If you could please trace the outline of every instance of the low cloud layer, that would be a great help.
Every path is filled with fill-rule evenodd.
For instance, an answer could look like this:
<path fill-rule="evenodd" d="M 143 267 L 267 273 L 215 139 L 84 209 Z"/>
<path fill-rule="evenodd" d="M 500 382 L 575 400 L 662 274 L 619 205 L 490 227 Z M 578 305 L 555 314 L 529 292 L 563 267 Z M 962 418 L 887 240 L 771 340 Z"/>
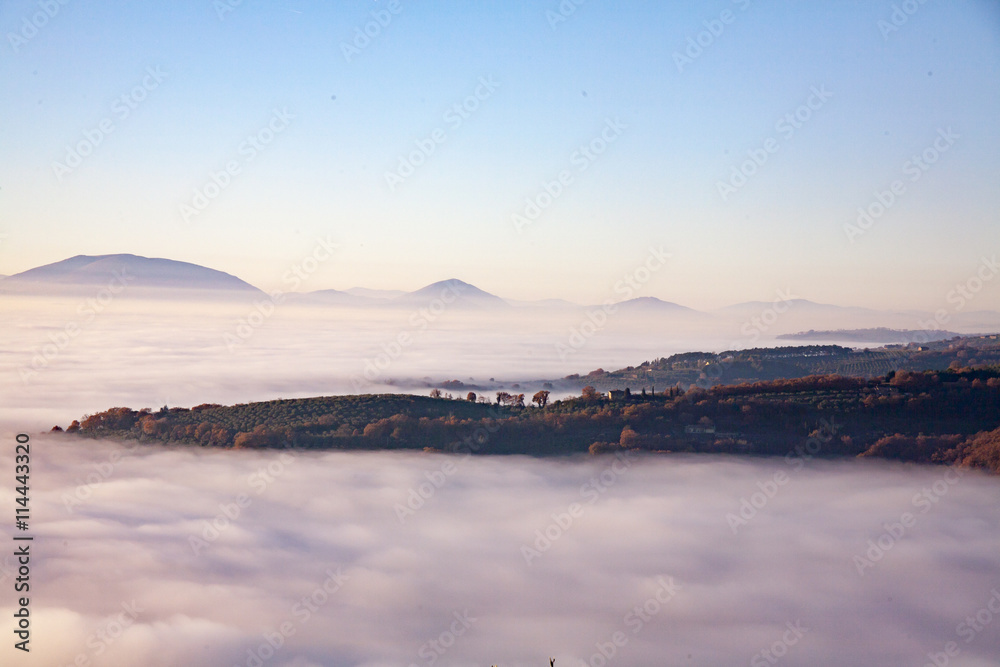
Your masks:
<path fill-rule="evenodd" d="M 868 462 L 831 464 L 802 460 L 687 457 L 557 460 L 453 457 L 404 453 L 211 452 L 106 443 L 63 436 L 33 436 L 32 661 L 44 665 L 267 665 L 299 667 L 318 665 L 545 665 L 552 655 L 558 665 L 922 665 L 944 654 L 951 665 L 990 665 L 1000 649 L 1000 584 L 1000 519 L 996 479 L 939 468 L 898 467 Z M 13 471 L 12 448 L 4 447 L 0 469 Z M 9 640 L 0 650 L 4 664 L 14 664 Z M 5 506 L 13 506 L 13 491 L 0 488 Z M 0 576 L 11 585 L 10 558 Z M 2 437 L 12 443 L 14 432 L 8 423 Z M 11 619 L 8 597 L 0 614 Z"/>
<path fill-rule="evenodd" d="M 710 351 L 789 343 L 772 339 L 778 333 L 825 326 L 810 310 L 778 312 L 765 303 L 710 317 L 691 317 L 641 308 L 605 313 L 599 309 L 507 308 L 500 311 L 471 311 L 430 305 L 385 310 L 295 305 L 292 301 L 200 302 L 112 298 L 103 302 L 98 291 L 91 297 L 35 298 L 4 296 L 2 300 L 6 326 L 0 332 L 0 402 L 16 412 L 20 428 L 43 429 L 114 406 L 145 407 L 190 406 L 205 402 L 231 403 L 332 394 L 430 390 L 422 384 L 455 379 L 479 388 L 519 382 L 527 389 L 540 390 L 542 381 L 603 368 L 610 371 L 679 352 Z M 849 318 L 838 316 L 838 326 L 850 326 Z M 917 326 L 903 317 L 900 326 Z"/>
<path fill-rule="evenodd" d="M 448 457 L 415 453 L 325 453 L 213 451 L 131 446 L 60 436 L 32 435 L 32 663 L 49 666 L 318 666 L 543 665 L 553 655 L 557 665 L 925 665 L 993 665 L 1000 648 L 1000 511 L 997 479 L 934 468 L 893 467 L 869 461 L 847 463 L 699 457 L 552 460 Z M 445 312 L 424 328 L 406 312 L 381 316 L 283 305 L 254 323 L 237 345 L 226 342 L 252 314 L 251 306 L 113 301 L 96 310 L 84 301 L 5 300 L 7 326 L 0 333 L 2 441 L 119 404 L 141 408 L 352 392 L 351 379 L 404 332 L 412 336 L 378 378 L 541 378 L 627 365 L 679 351 L 724 349 L 739 338 L 740 322 L 712 331 L 615 317 L 563 360 L 555 350 L 581 322 L 579 312 L 520 311 L 518 318 Z M 0 585 L 11 591 L 14 561 L 11 548 L 0 559 Z M 0 469 L 14 476 L 13 446 L 0 448 Z M 0 647 L 0 664 L 20 664 L 9 640 Z M 13 482 L 0 486 L 0 502 L 14 508 Z M 0 613 L 13 628 L 11 595 L 0 598 Z M 799 326 L 783 319 L 761 335 Z"/>

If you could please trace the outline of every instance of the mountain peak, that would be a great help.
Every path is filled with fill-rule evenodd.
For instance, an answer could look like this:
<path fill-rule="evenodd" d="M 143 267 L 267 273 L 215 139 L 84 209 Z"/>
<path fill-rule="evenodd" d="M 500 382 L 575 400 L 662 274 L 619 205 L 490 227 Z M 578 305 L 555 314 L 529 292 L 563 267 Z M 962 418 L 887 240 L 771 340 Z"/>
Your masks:
<path fill-rule="evenodd" d="M 656 297 L 650 296 L 640 296 L 615 304 L 619 307 L 642 309 L 665 311 L 688 312 L 693 313 L 697 311 L 688 307 L 672 302 L 665 301 Z"/>
<path fill-rule="evenodd" d="M 34 292 L 63 291 L 119 283 L 129 288 L 176 289 L 189 289 L 210 291 L 259 292 L 257 288 L 230 274 L 191 263 L 161 258 L 151 258 L 130 254 L 123 253 L 102 255 L 77 255 L 61 261 L 38 267 L 10 276 L 3 281 L 4 290 L 21 289 Z"/>
<path fill-rule="evenodd" d="M 415 291 L 404 294 L 393 300 L 397 302 L 410 303 L 425 302 L 435 299 L 464 306 L 481 307 L 505 307 L 510 306 L 506 301 L 471 284 L 455 278 L 451 278 L 432 283 Z"/>

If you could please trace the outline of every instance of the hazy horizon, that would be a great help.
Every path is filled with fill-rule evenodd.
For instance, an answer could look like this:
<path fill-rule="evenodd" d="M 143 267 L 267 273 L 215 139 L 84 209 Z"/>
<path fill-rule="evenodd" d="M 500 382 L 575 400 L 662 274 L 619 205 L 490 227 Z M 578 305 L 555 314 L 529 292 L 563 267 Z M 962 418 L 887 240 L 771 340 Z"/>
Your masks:
<path fill-rule="evenodd" d="M 247 296 L 240 300 L 183 300 L 128 298 L 99 292 L 95 295 L 48 297 L 0 295 L 9 325 L 0 331 L 0 373 L 8 380 L 0 386 L 0 402 L 21 415 L 26 428 L 47 429 L 120 404 L 134 408 L 244 402 L 334 394 L 401 392 L 426 394 L 432 387 L 453 379 L 493 388 L 518 382 L 540 390 L 543 381 L 602 368 L 610 371 L 683 352 L 710 352 L 757 347 L 815 344 L 811 341 L 777 340 L 776 335 L 806 330 L 889 325 L 920 330 L 921 319 L 912 313 L 846 315 L 839 310 L 817 312 L 777 303 L 707 315 L 643 309 L 545 308 L 464 309 L 430 301 L 389 307 L 309 304 Z M 974 312 L 955 316 L 947 325 L 964 333 L 985 333 L 983 323 L 1000 329 L 997 315 L 980 321 Z M 838 341 L 851 348 L 864 343 Z"/>
<path fill-rule="evenodd" d="M 935 311 L 995 253 L 1000 100 L 1000 7 L 987 0 L 906 5 L 854 1 L 830 7 L 758 4 L 743 0 L 703 5 L 512 2 L 468 5 L 350 2 L 333 7 L 299 0 L 287 5 L 183 1 L 149 15 L 146 7 L 65 4 L 33 23 L 39 4 L 21 0 L 0 7 L 6 57 L 0 61 L 0 81 L 20 93 L 0 100 L 8 130 L 0 134 L 1 273 L 9 274 L 74 255 L 128 252 L 209 265 L 269 290 L 323 238 L 340 248 L 309 280 L 309 288 L 415 288 L 452 276 L 513 299 L 561 298 L 588 304 L 608 299 L 616 282 L 642 264 L 651 246 L 672 257 L 649 281 L 643 294 L 704 309 L 759 299 L 786 288 L 817 302 Z M 976 308 L 999 308 L 1000 293 L 977 289 Z"/>
<path fill-rule="evenodd" d="M 717 313 L 741 307 L 777 308 L 780 314 L 796 304 L 802 304 L 855 310 L 846 315 L 844 328 L 850 328 L 850 320 L 862 311 L 882 314 L 888 324 L 895 315 L 912 316 L 902 328 L 929 329 L 946 327 L 954 317 L 987 312 L 1000 316 L 1000 312 L 978 308 L 963 312 L 966 306 L 973 304 L 984 284 L 990 281 L 1000 267 L 984 256 L 980 271 L 974 277 L 978 290 L 958 284 L 945 295 L 948 308 L 931 311 L 915 309 L 869 309 L 850 304 L 818 303 L 789 289 L 777 289 L 768 298 L 729 303 L 715 308 L 700 308 L 665 300 L 646 293 L 649 279 L 665 265 L 666 258 L 652 251 L 645 263 L 613 284 L 611 296 L 600 302 L 583 303 L 550 297 L 519 300 L 487 292 L 457 277 L 445 277 L 410 290 L 361 286 L 310 289 L 309 280 L 322 264 L 332 258 L 323 244 L 317 244 L 314 252 L 285 272 L 279 288 L 263 289 L 234 275 L 199 265 L 168 258 L 149 258 L 128 253 L 90 256 L 79 255 L 31 268 L 19 274 L 0 276 L 0 283 L 7 278 L 15 278 L 0 287 L 0 295 L 53 297 L 86 296 L 111 284 L 116 296 L 178 301 L 212 298 L 227 300 L 238 299 L 241 287 L 252 287 L 256 296 L 268 296 L 275 304 L 287 297 L 320 297 L 331 293 L 356 297 L 354 301 L 332 302 L 328 305 L 398 304 L 417 306 L 446 298 L 445 306 L 457 299 L 497 296 L 511 306 L 561 305 L 583 308 L 625 304 L 629 302 L 674 305 L 700 313 Z M 81 258 L 96 260 L 88 264 L 108 264 L 101 272 L 89 275 L 76 269 L 73 261 Z M 989 333 L 1000 324 L 999 319 L 978 333 Z M 137 267 L 140 273 L 138 286 L 135 281 Z M 318 260 L 316 248 L 324 250 Z M 321 300 L 310 302 L 323 306 Z"/>

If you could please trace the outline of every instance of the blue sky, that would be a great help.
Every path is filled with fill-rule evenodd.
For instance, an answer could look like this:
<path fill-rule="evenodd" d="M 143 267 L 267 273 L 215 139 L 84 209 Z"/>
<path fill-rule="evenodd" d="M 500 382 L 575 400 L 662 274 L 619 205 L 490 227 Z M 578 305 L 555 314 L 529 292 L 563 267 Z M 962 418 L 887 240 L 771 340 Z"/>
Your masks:
<path fill-rule="evenodd" d="M 936 309 L 996 251 L 1000 199 L 1000 5 L 992 1 L 862 2 L 584 2 L 556 23 L 557 0 L 455 3 L 400 0 L 392 14 L 388 2 L 245 1 L 220 15 L 221 2 L 6 2 L 0 11 L 0 235 L 0 273 L 9 274 L 74 255 L 127 252 L 206 264 L 267 288 L 310 252 L 319 236 L 339 242 L 339 253 L 310 277 L 303 289 L 367 287 L 412 289 L 453 276 L 513 299 L 561 297 L 591 304 L 613 296 L 612 285 L 642 263 L 652 245 L 673 255 L 641 292 L 701 309 L 772 297 L 779 288 L 816 301 L 877 307 Z M 519 230 L 514 219 L 564 171 L 571 178 L 547 208 Z M 902 185 L 892 204 L 860 234 L 845 231 L 897 181 Z M 419 143 L 435 148 L 411 174 L 391 188 L 386 178 Z M 230 162 L 239 169 L 202 211 L 183 213 Z M 751 157 L 767 156 L 742 186 L 721 197 L 718 186 Z M 79 165 L 66 171 L 67 149 L 98 135 L 111 128 Z M 972 307 L 1000 308 L 1000 279 L 985 284 Z M 610 122 L 617 130 L 592 162 L 576 151 L 598 139 Z M 376 36 L 346 58 L 343 47 L 367 26 Z M 926 151 L 936 160 L 915 173 L 909 159 Z M 689 38 L 705 45 L 679 68 Z M 271 142 L 251 151 L 245 139 L 260 133 Z M 477 93 L 464 117 L 448 111 Z M 799 111 L 798 127 L 777 124 Z"/>

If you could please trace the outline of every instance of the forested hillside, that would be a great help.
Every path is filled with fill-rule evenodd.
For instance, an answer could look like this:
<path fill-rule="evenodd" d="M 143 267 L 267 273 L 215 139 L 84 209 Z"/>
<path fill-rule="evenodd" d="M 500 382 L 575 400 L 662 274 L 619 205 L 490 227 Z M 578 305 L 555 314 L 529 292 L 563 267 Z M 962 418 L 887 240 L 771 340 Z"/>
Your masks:
<path fill-rule="evenodd" d="M 344 396 L 272 401 L 231 406 L 202 405 L 189 408 L 133 409 L 118 407 L 74 421 L 66 431 L 86 436 L 128 438 L 143 442 L 231 448 L 424 449 L 485 454 L 561 455 L 584 452 L 597 453 L 630 449 L 657 452 L 697 452 L 780 455 L 796 452 L 822 457 L 874 456 L 927 463 L 958 463 L 1000 472 L 1000 368 L 966 368 L 931 372 L 899 371 L 874 379 L 826 375 L 684 390 L 675 387 L 655 394 L 639 392 L 610 399 L 587 386 L 580 397 L 547 404 L 540 391 L 535 406 L 524 406 L 523 399 L 498 391 L 500 404 L 478 403 L 473 395 L 460 399 L 394 395 Z"/>
<path fill-rule="evenodd" d="M 601 390 L 655 388 L 664 389 L 678 384 L 685 388 L 692 384 L 704 387 L 718 385 L 804 377 L 809 375 L 828 374 L 870 378 L 882 376 L 894 370 L 922 371 L 953 368 L 1000 365 L 1000 335 L 961 337 L 923 344 L 891 345 L 875 348 L 857 349 L 834 345 L 809 345 L 737 350 L 718 353 L 692 352 L 672 355 L 614 371 L 596 370 L 584 375 L 574 375 L 552 382 L 553 386 L 581 388 L 589 384 Z"/>

